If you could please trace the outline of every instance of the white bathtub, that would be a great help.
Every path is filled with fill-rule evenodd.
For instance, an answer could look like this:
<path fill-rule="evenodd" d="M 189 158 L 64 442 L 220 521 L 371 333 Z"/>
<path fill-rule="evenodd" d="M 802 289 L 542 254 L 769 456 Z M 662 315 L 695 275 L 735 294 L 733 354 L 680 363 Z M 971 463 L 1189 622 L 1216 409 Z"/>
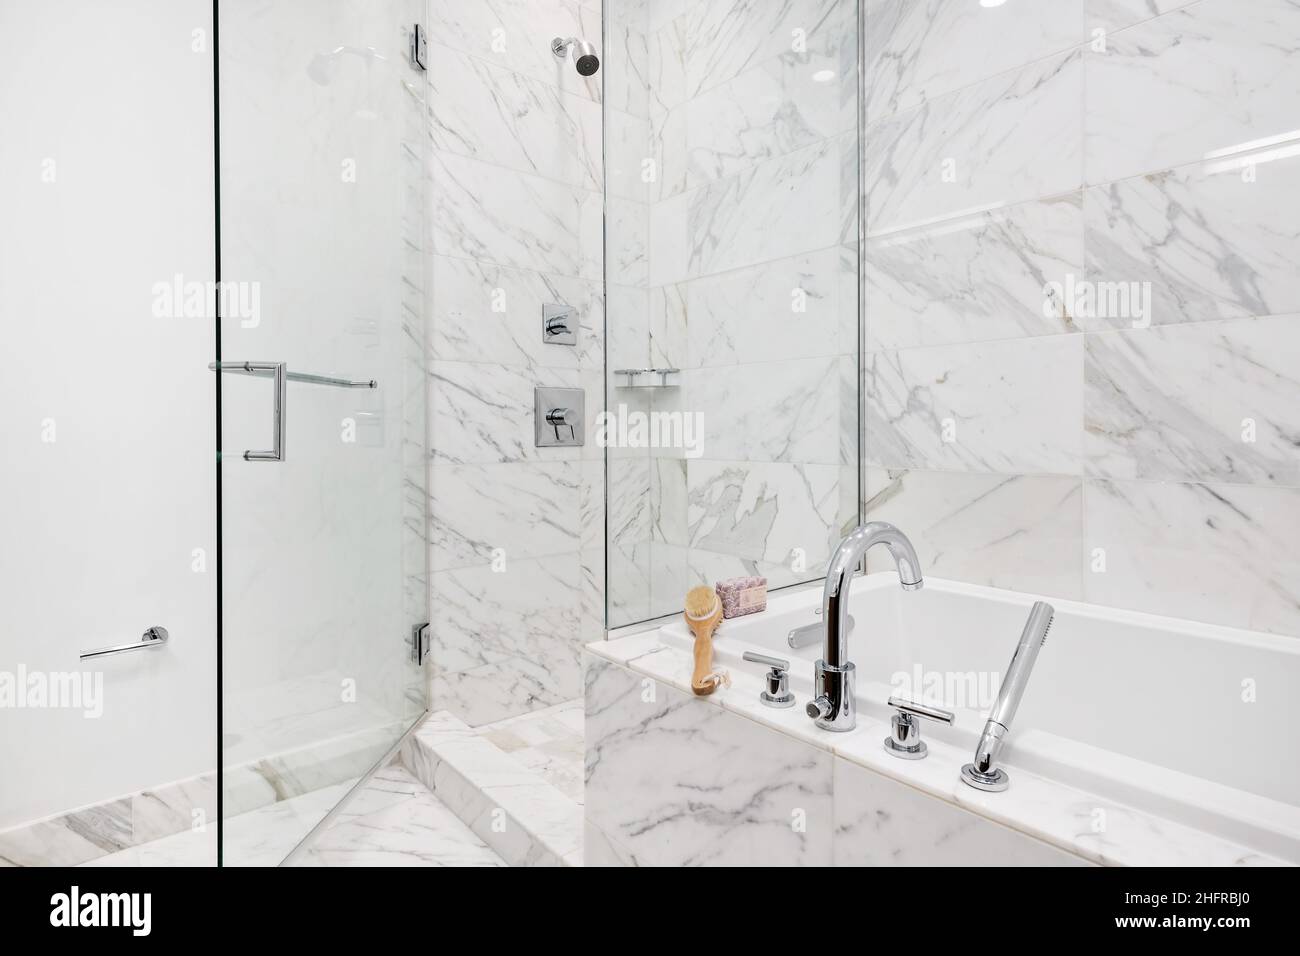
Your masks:
<path fill-rule="evenodd" d="M 1056 608 L 1056 617 L 1011 729 L 1002 762 L 1014 780 L 1017 768 L 1300 864 L 1300 640 L 1046 598 Z M 898 674 L 912 675 L 918 665 L 929 674 L 982 674 L 995 693 L 1035 596 L 929 578 L 920 592 L 903 592 L 893 571 L 855 579 L 850 608 L 857 625 L 850 639 L 850 659 L 856 663 L 859 719 L 888 720 L 891 682 Z M 763 668 L 740 659 L 746 649 L 791 660 L 790 682 L 800 712 L 810 697 L 814 662 L 821 654 L 820 643 L 793 651 L 786 636 L 795 627 L 819 620 L 820 587 L 775 596 L 763 614 L 725 622 L 714 641 L 717 660 L 728 669 L 762 674 Z M 972 752 L 985 719 L 980 700 L 960 700 L 934 687 L 923 699 L 957 712 L 952 727 L 924 721 L 923 735 Z M 680 621 L 659 629 L 662 643 L 689 650 L 693 639 Z M 953 680 L 953 690 L 970 689 L 972 681 Z"/>

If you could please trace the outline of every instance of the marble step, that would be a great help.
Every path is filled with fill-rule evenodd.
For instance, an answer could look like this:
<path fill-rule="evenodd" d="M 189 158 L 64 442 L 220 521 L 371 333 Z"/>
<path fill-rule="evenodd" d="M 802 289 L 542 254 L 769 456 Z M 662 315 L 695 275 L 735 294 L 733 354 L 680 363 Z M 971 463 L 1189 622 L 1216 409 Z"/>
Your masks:
<path fill-rule="evenodd" d="M 511 866 L 582 866 L 583 810 L 579 804 L 450 713 L 440 712 L 430 715 L 402 745 L 400 763 Z"/>

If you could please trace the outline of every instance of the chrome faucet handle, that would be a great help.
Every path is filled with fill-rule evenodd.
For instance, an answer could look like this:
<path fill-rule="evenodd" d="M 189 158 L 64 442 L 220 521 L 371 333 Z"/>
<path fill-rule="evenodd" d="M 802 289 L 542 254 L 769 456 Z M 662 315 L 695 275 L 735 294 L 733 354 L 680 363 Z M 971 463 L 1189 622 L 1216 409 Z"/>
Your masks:
<path fill-rule="evenodd" d="M 745 651 L 741 657 L 746 661 L 760 664 L 770 668 L 765 676 L 767 688 L 759 694 L 762 703 L 767 706 L 782 709 L 791 707 L 794 702 L 794 695 L 788 689 L 788 679 L 789 661 L 749 651 Z"/>
<path fill-rule="evenodd" d="M 921 732 L 917 717 L 947 724 L 953 724 L 955 713 L 891 695 L 887 703 L 897 711 L 891 718 L 891 736 L 884 739 L 884 747 L 891 754 L 902 759 L 921 759 L 927 755 L 927 748 L 921 737 Z"/>

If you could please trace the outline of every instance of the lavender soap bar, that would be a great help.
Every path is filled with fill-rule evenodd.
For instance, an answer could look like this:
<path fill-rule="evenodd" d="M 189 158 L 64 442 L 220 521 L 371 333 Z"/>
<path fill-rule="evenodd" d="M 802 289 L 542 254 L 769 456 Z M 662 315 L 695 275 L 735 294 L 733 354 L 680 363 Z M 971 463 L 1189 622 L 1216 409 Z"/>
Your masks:
<path fill-rule="evenodd" d="M 723 616 L 728 619 L 764 611 L 766 609 L 767 585 L 766 578 L 761 576 L 752 576 L 729 579 L 717 583 L 716 590 L 723 608 Z"/>

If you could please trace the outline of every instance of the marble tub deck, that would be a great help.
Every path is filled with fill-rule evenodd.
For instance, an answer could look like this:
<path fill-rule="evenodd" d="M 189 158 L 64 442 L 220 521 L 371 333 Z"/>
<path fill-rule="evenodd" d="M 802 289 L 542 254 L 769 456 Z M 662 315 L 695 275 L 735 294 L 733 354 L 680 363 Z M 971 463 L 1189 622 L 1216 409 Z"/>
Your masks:
<path fill-rule="evenodd" d="M 587 865 L 642 863 L 633 848 L 616 844 L 617 834 L 597 828 L 610 796 L 594 776 L 601 766 L 615 766 L 619 757 L 634 758 L 629 750 L 652 718 L 642 713 L 616 713 L 622 702 L 650 693 L 642 684 L 646 678 L 682 693 L 680 707 L 696 706 L 746 719 L 741 725 L 728 724 L 732 735 L 717 742 L 719 762 L 736 759 L 735 748 L 756 735 L 742 731 L 755 725 L 779 735 L 793 746 L 779 748 L 787 759 L 820 765 L 827 759 L 846 773 L 870 772 L 1015 831 L 1085 862 L 1104 865 L 1225 866 L 1287 865 L 1285 861 L 1188 826 L 1016 769 L 1014 788 L 1004 793 L 982 793 L 960 783 L 958 771 L 970 756 L 941 741 L 931 740 L 928 759 L 906 762 L 887 755 L 880 743 L 890 733 L 887 723 L 860 715 L 857 729 L 843 734 L 829 734 L 816 728 L 799 706 L 782 711 L 764 707 L 757 697 L 763 687 L 760 674 L 732 670 L 731 685 L 700 699 L 690 693 L 693 658 L 684 650 L 662 644 L 655 631 L 587 645 Z M 645 807 L 617 809 L 619 819 L 636 817 L 636 832 L 645 840 L 650 819 L 673 795 L 632 794 L 628 799 Z M 612 665 L 638 681 L 630 690 L 626 679 L 602 689 L 603 673 Z M 722 812 L 720 823 L 733 841 L 741 838 L 730 815 Z M 691 728 L 675 724 L 663 731 L 675 741 Z M 700 715 L 694 739 L 706 735 Z M 709 739 L 696 739 L 694 747 L 708 746 Z M 1105 827 L 1094 826 L 1100 812 Z"/>

